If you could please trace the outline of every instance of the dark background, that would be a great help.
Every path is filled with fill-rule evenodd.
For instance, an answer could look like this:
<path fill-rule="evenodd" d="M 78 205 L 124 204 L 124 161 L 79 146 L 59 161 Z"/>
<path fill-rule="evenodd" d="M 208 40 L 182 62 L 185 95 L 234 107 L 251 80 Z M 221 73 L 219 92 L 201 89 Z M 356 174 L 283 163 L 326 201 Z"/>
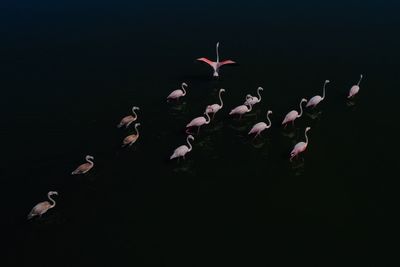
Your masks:
<path fill-rule="evenodd" d="M 1 127 L 1 179 L 3 246 L 7 266 L 225 266 L 235 264 L 246 266 L 284 265 L 289 262 L 314 266 L 396 266 L 390 256 L 395 252 L 391 221 L 398 209 L 393 203 L 396 194 L 392 169 L 397 162 L 398 111 L 399 5 L 396 1 L 285 1 L 270 4 L 265 1 L 155 1 L 126 3 L 122 1 L 86 1 L 82 3 L 47 0 L 2 2 L 0 19 L 1 39 Z M 203 112 L 206 105 L 217 102 L 218 89 L 226 88 L 224 109 L 217 114 L 215 121 L 201 130 L 185 162 L 168 161 L 174 149 L 185 142 L 184 125 Z M 283 131 L 280 124 L 286 112 L 297 108 L 300 100 L 320 93 L 324 79 L 332 80 L 327 87 L 327 97 L 315 112 L 308 112 L 296 122 L 296 128 Z M 121 141 L 132 129 L 115 129 L 122 116 L 128 115 L 133 105 L 139 106 L 140 138 L 131 148 L 121 149 Z M 263 99 L 250 115 L 239 121 L 228 116 L 229 110 L 243 102 L 246 94 L 254 94 L 258 86 L 264 86 Z M 222 68 L 220 80 L 213 80 L 211 69 L 194 59 L 204 56 L 214 59 L 216 41 L 220 41 L 220 58 L 236 60 L 239 64 Z M 46 192 L 58 190 L 57 205 L 40 219 L 26 221 L 26 215 L 35 204 L 46 199 Z M 267 109 L 273 110 L 272 127 L 254 142 L 246 136 L 252 124 L 264 119 Z M 300 160 L 290 163 L 287 157 L 294 144 L 304 139 L 303 132 L 306 126 L 311 126 L 309 147 Z M 184 81 L 189 84 L 188 94 L 179 105 L 166 103 L 165 97 Z M 86 154 L 95 156 L 95 168 L 85 176 L 71 176 L 69 172 L 82 163 Z M 352 104 L 346 101 L 348 91 L 358 80 L 361 73 L 365 75 L 360 92 Z"/>

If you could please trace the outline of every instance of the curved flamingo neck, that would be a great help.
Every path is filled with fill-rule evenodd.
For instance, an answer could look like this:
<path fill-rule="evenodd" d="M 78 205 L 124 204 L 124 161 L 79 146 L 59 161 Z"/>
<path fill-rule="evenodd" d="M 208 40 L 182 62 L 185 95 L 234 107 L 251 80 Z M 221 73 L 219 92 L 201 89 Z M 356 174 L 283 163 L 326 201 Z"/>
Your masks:
<path fill-rule="evenodd" d="M 252 106 L 253 105 L 249 104 L 250 108 L 248 108 L 248 112 L 250 112 L 252 110 Z"/>
<path fill-rule="evenodd" d="M 208 112 L 205 113 L 205 114 L 207 118 L 205 124 L 208 124 L 209 123 L 211 119 Z"/>
<path fill-rule="evenodd" d="M 188 151 L 191 151 L 192 150 L 192 146 L 190 142 L 190 138 L 188 136 L 186 140 L 189 147 Z"/>
<path fill-rule="evenodd" d="M 267 113 L 267 118 L 268 124 L 266 128 L 270 128 L 272 123 L 271 122 L 270 118 L 269 117 L 270 113 Z"/>
<path fill-rule="evenodd" d="M 182 84 L 181 88 L 183 92 L 183 94 L 181 95 L 185 96 L 186 94 L 185 86 L 186 85 Z"/>
<path fill-rule="evenodd" d="M 136 135 L 139 136 L 138 125 L 135 125 L 135 127 Z"/>
<path fill-rule="evenodd" d="M 94 165 L 93 161 L 90 160 L 90 158 L 86 158 L 86 160 L 89 164 Z"/>
<path fill-rule="evenodd" d="M 305 135 L 306 143 L 305 141 L 306 147 L 308 145 L 308 141 L 307 130 L 305 130 Z"/>
<path fill-rule="evenodd" d="M 132 108 L 132 110 L 135 120 L 137 119 L 137 115 L 135 111 L 135 108 Z"/>
<path fill-rule="evenodd" d="M 52 208 L 56 206 L 56 203 L 54 199 L 52 198 L 50 194 L 48 194 L 48 198 L 52 203 L 50 207 L 48 208 Z"/>
<path fill-rule="evenodd" d="M 300 114 L 296 117 L 299 118 L 302 116 L 303 112 L 302 104 L 303 102 L 302 100 L 300 103 Z"/>
<path fill-rule="evenodd" d="M 361 81 L 363 77 L 363 75 L 360 75 L 360 78 L 357 84 L 357 86 L 359 86 Z"/>
<path fill-rule="evenodd" d="M 327 82 L 325 82 L 323 88 L 323 94 L 321 99 L 323 100 L 325 97 L 326 90 L 326 86 Z"/>
<path fill-rule="evenodd" d="M 260 86 L 257 90 L 257 94 L 259 99 L 258 102 L 262 101 L 261 100 L 261 97 L 260 92 L 261 88 Z"/>
<path fill-rule="evenodd" d="M 221 96 L 223 91 L 220 91 L 219 94 L 220 106 L 222 109 L 223 105 L 222 96 Z"/>

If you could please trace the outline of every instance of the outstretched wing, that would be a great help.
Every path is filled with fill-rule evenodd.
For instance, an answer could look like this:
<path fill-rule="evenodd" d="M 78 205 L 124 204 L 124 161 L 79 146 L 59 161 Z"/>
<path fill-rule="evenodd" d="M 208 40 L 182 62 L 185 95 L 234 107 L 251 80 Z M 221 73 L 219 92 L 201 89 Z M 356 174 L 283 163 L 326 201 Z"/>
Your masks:
<path fill-rule="evenodd" d="M 204 58 L 199 58 L 196 60 L 202 61 L 206 63 L 212 67 L 214 67 L 214 64 L 216 64 L 212 61 L 208 59 L 203 57 Z"/>
<path fill-rule="evenodd" d="M 219 64 L 219 66 L 230 64 L 235 64 L 237 63 L 231 60 L 223 60 L 225 61 L 221 61 Z"/>

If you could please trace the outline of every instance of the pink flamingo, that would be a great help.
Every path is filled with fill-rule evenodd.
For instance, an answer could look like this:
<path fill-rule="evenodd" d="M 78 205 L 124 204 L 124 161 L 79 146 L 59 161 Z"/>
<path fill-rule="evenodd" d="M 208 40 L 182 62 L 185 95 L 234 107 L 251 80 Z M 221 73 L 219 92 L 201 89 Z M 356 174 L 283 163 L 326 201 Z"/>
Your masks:
<path fill-rule="evenodd" d="M 323 99 L 324 101 L 325 96 L 326 84 L 330 82 L 329 80 L 325 80 L 323 87 L 323 93 L 322 97 L 318 95 L 317 95 L 313 97 L 307 102 L 306 107 L 310 107 L 315 108 Z"/>
<path fill-rule="evenodd" d="M 192 150 L 192 146 L 190 142 L 189 143 L 189 139 L 192 140 L 194 140 L 194 138 L 192 135 L 188 135 L 190 136 L 187 136 L 186 141 L 188 145 L 189 146 L 183 145 L 182 145 L 175 149 L 173 153 L 170 157 L 170 159 L 178 158 L 181 157 L 184 159 L 185 159 L 185 155 Z"/>
<path fill-rule="evenodd" d="M 138 125 L 139 127 L 140 125 L 140 123 L 136 123 L 134 127 L 135 127 L 135 129 L 136 133 L 134 134 L 129 135 L 124 138 L 122 146 L 123 147 L 127 145 L 131 146 L 136 142 L 139 137 Z"/>
<path fill-rule="evenodd" d="M 198 127 L 197 133 L 199 133 L 200 128 L 202 125 L 209 124 L 211 119 L 210 118 L 209 114 L 210 106 L 207 106 L 205 111 L 204 114 L 205 116 L 206 114 L 207 119 L 202 116 L 198 117 L 197 117 L 191 121 L 191 122 L 186 125 L 186 128 L 194 127 Z M 187 128 L 186 133 L 190 134 L 189 133 L 188 130 Z"/>
<path fill-rule="evenodd" d="M 267 119 L 269 124 L 267 125 L 266 123 L 262 122 L 256 123 L 249 132 L 248 134 L 250 135 L 251 134 L 256 133 L 254 137 L 255 138 L 259 135 L 260 135 L 262 131 L 271 127 L 271 122 L 269 118 L 269 115 L 273 113 L 272 112 L 271 110 L 268 110 L 267 115 Z"/>
<path fill-rule="evenodd" d="M 85 161 L 86 159 L 87 163 L 82 164 L 74 170 L 71 174 L 73 175 L 84 174 L 91 170 L 94 165 L 93 161 L 91 160 L 94 160 L 94 157 L 89 155 L 88 154 L 85 158 Z"/>
<path fill-rule="evenodd" d="M 223 102 L 221 96 L 222 93 L 225 92 L 225 89 L 221 88 L 219 91 L 219 96 L 220 104 L 215 104 L 209 105 L 207 109 L 208 113 L 212 113 L 213 114 L 212 118 L 214 118 L 215 114 L 221 109 L 223 108 Z"/>
<path fill-rule="evenodd" d="M 231 60 L 219 61 L 219 51 L 218 53 L 219 45 L 219 41 L 216 45 L 216 47 L 217 61 L 215 62 L 203 57 L 202 58 L 198 58 L 197 60 L 202 61 L 206 63 L 212 67 L 214 71 L 213 75 L 214 77 L 218 77 L 219 75 L 219 70 L 221 66 L 228 64 L 233 64 L 237 63 Z"/>
<path fill-rule="evenodd" d="M 260 90 L 261 91 L 265 90 L 261 87 L 258 87 L 257 89 L 257 93 L 258 97 L 255 96 L 251 96 L 249 93 L 246 97 L 246 101 L 243 103 L 246 105 L 255 105 L 255 104 L 260 102 L 261 100 Z"/>
<path fill-rule="evenodd" d="M 249 105 L 249 107 L 246 105 L 241 105 L 239 106 L 238 106 L 230 111 L 229 115 L 232 115 L 239 114 L 239 119 L 241 119 L 243 114 L 250 112 L 252 109 L 252 105 Z"/>
<path fill-rule="evenodd" d="M 300 103 L 300 110 L 301 110 L 300 114 L 295 110 L 290 111 L 285 117 L 282 123 L 283 126 L 284 124 L 286 128 L 287 123 L 292 122 L 293 126 L 294 124 L 295 119 L 296 119 L 301 117 L 303 113 L 302 104 L 303 102 L 307 102 L 307 99 L 303 98 Z"/>
<path fill-rule="evenodd" d="M 349 99 L 354 97 L 357 93 L 358 95 L 359 89 L 360 91 L 360 86 L 359 86 L 361 81 L 363 77 L 362 73 L 360 76 L 360 78 L 357 84 L 358 85 L 353 85 L 350 90 L 349 93 L 348 97 L 346 98 L 350 98 Z"/>
<path fill-rule="evenodd" d="M 28 220 L 34 218 L 32 217 L 38 216 L 40 217 L 50 209 L 55 207 L 56 206 L 56 202 L 50 197 L 53 195 L 58 195 L 58 192 L 54 191 L 50 191 L 47 195 L 48 199 L 53 203 L 48 202 L 50 201 L 45 201 L 41 202 L 34 206 L 30 212 L 27 217 Z"/>
<path fill-rule="evenodd" d="M 188 87 L 188 86 L 184 81 L 181 86 L 181 89 L 178 89 L 173 91 L 168 95 L 167 100 L 172 99 L 176 99 L 178 101 L 180 97 L 185 96 L 186 94 L 186 90 L 184 89 Z"/>
<path fill-rule="evenodd" d="M 132 109 L 133 115 L 133 116 L 131 115 L 124 117 L 117 126 L 119 128 L 121 128 L 123 126 L 127 127 L 126 128 L 133 122 L 137 120 L 137 115 L 135 111 L 136 110 L 140 110 L 139 107 L 134 106 Z"/>
<path fill-rule="evenodd" d="M 290 154 L 290 160 L 291 162 L 293 158 L 299 156 L 297 155 L 305 151 L 307 147 L 308 143 L 308 139 L 307 132 L 312 128 L 308 127 L 305 130 L 305 136 L 306 142 L 300 142 L 296 144 Z"/>

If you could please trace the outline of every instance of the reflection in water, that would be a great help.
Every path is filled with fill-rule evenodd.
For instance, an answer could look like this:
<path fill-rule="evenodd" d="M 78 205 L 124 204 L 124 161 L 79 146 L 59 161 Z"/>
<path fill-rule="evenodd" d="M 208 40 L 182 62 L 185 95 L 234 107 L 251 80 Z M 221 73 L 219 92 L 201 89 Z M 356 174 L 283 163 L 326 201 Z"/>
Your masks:
<path fill-rule="evenodd" d="M 187 174 L 194 175 L 193 167 L 194 163 L 194 161 L 193 160 L 183 159 L 179 159 L 179 157 L 176 161 L 176 162 L 171 163 L 176 165 L 177 166 L 173 168 L 173 171 L 177 173 L 183 173 Z"/>
<path fill-rule="evenodd" d="M 307 112 L 306 115 L 313 120 L 320 120 L 322 115 L 322 111 L 320 110 L 312 109 L 312 111 L 311 112 Z"/>
<path fill-rule="evenodd" d="M 354 107 L 356 104 L 356 102 L 352 100 L 348 99 L 346 101 L 346 106 L 349 107 Z"/>
<path fill-rule="evenodd" d="M 302 175 L 304 171 L 305 163 L 304 157 L 300 156 L 299 156 L 295 158 L 290 162 L 291 169 L 296 173 L 293 173 L 297 176 Z"/>
<path fill-rule="evenodd" d="M 295 138 L 298 134 L 298 129 L 296 128 L 286 128 L 281 131 L 282 135 L 289 138 L 290 139 L 291 139 Z"/>
<path fill-rule="evenodd" d="M 186 111 L 187 105 L 186 101 L 184 101 L 182 102 L 172 103 L 170 108 L 172 112 L 170 112 L 174 115 L 179 114 L 181 114 L 176 112 L 179 112 Z"/>

